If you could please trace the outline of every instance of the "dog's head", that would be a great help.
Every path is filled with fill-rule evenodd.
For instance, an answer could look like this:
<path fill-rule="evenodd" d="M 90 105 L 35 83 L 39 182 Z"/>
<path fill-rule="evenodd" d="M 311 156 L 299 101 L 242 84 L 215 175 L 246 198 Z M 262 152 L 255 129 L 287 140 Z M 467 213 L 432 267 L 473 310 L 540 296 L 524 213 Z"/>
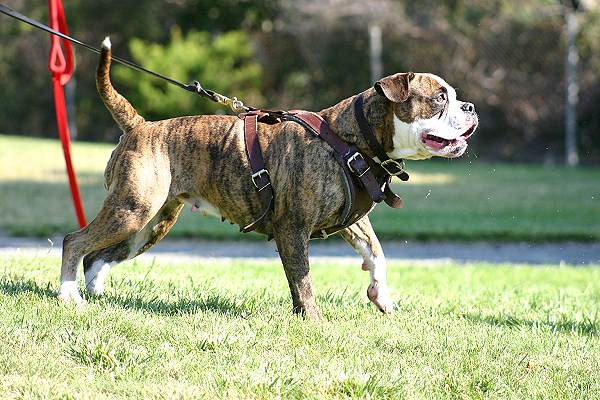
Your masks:
<path fill-rule="evenodd" d="M 463 155 L 467 148 L 467 140 L 476 130 L 478 123 L 478 118 L 473 104 L 457 100 L 456 90 L 438 76 L 432 74 L 408 72 L 392 75 L 379 80 L 374 87 L 376 92 L 387 99 L 391 104 L 393 112 L 393 142 L 394 150 L 388 154 L 393 158 L 401 158 L 417 160 L 439 156 L 449 158 L 454 158 Z"/>

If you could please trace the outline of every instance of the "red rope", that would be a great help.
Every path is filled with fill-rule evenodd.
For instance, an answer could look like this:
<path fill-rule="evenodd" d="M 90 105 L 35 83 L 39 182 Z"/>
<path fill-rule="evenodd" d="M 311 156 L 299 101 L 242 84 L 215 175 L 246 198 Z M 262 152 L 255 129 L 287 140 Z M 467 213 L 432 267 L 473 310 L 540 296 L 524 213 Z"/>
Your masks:
<path fill-rule="evenodd" d="M 80 194 L 71 158 L 70 149 L 70 135 L 67 120 L 67 114 L 64 95 L 64 86 L 70 79 L 74 70 L 73 53 L 70 42 L 51 34 L 51 47 L 48 65 L 49 70 L 52 74 L 52 78 L 54 101 L 58 131 L 62 146 L 67 172 L 73 202 L 78 222 L 80 227 L 87 225 Z M 61 0 L 49 0 L 49 23 L 50 27 L 63 33 L 68 35 L 66 24 L 66 20 L 63 7 Z"/>

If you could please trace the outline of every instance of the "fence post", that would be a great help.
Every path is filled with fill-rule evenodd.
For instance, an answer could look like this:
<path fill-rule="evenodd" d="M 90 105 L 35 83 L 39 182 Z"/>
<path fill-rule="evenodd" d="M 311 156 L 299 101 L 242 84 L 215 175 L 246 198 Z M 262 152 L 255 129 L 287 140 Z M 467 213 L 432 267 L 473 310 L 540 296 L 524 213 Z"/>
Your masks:
<path fill-rule="evenodd" d="M 565 110 L 565 155 L 567 165 L 572 166 L 578 165 L 579 161 L 577 146 L 577 132 L 576 109 L 578 98 L 577 66 L 578 62 L 578 53 L 575 41 L 576 34 L 578 29 L 576 15 L 576 10 L 568 6 L 565 7 L 566 31 L 566 50 L 565 79 L 566 87 Z"/>
<path fill-rule="evenodd" d="M 382 61 L 382 33 L 381 29 L 378 25 L 373 23 L 369 25 L 369 46 L 370 62 L 371 84 L 373 84 L 382 77 L 383 72 Z"/>

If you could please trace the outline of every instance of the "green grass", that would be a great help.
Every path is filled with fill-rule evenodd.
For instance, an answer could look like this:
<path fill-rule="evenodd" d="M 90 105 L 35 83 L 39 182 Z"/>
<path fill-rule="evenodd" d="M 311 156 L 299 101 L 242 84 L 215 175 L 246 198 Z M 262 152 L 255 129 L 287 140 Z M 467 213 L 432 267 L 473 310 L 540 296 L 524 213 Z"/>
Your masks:
<path fill-rule="evenodd" d="M 379 238 L 386 239 L 521 240 L 535 241 L 556 240 L 600 240 L 600 167 L 567 168 L 532 165 L 488 164 L 474 159 L 460 160 L 438 160 L 407 162 L 411 180 L 407 183 L 395 183 L 395 189 L 405 200 L 405 209 L 395 211 L 384 205 L 378 206 L 371 215 Z M 76 228 L 59 142 L 55 140 L 44 140 L 0 135 L 0 229 L 10 234 L 26 236 L 44 236 L 69 232 Z M 83 143 L 75 143 L 73 147 L 74 164 L 77 170 L 88 218 L 93 218 L 104 198 L 102 171 L 114 145 Z M 256 234 L 240 235 L 237 226 L 232 226 L 217 219 L 193 214 L 187 209 L 182 214 L 170 236 L 222 239 L 259 238 Z"/>
<path fill-rule="evenodd" d="M 417 266 L 392 262 L 388 271 L 392 297 L 399 307 L 391 316 L 380 315 L 367 301 L 365 291 L 369 275 L 360 270 L 360 264 L 316 263 L 312 269 L 318 300 L 327 322 L 317 323 L 292 316 L 288 289 L 281 266 L 277 261 L 204 261 L 172 263 L 143 261 L 126 263 L 111 272 L 105 297 L 92 299 L 82 308 L 60 305 L 56 300 L 59 259 L 46 257 L 6 256 L 0 257 L 0 398 L 128 398 L 369 399 L 527 399 L 596 399 L 600 397 L 600 268 L 469 265 Z"/>

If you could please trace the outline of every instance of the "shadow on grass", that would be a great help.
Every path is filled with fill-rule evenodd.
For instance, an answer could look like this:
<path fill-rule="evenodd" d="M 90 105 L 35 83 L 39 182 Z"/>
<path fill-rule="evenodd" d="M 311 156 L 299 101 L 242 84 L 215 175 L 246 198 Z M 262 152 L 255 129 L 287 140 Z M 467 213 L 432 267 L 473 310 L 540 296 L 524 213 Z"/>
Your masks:
<path fill-rule="evenodd" d="M 233 299 L 220 295 L 212 295 L 199 301 L 192 298 L 187 299 L 181 298 L 173 302 L 170 302 L 155 298 L 148 300 L 140 296 L 135 296 L 127 297 L 106 295 L 101 297 L 92 296 L 88 296 L 88 301 L 94 303 L 105 304 L 122 308 L 127 309 L 171 316 L 199 312 L 211 312 L 220 314 L 237 316 L 245 318 L 254 311 Z"/>
<path fill-rule="evenodd" d="M 86 295 L 86 300 L 91 304 L 108 305 L 123 308 L 171 316 L 202 311 L 238 316 L 244 318 L 254 312 L 254 306 L 245 302 L 240 302 L 235 299 L 218 294 L 212 294 L 199 301 L 192 298 L 180 298 L 174 302 L 170 302 L 155 298 L 148 300 L 140 296 L 129 296 L 125 297 L 117 295 L 94 296 Z M 45 287 L 32 280 L 23 280 L 16 278 L 9 279 L 5 277 L 0 280 L 0 292 L 9 295 L 17 295 L 25 293 L 31 293 L 41 298 L 56 298 L 57 292 L 52 289 L 49 282 Z"/>
<path fill-rule="evenodd" d="M 600 327 L 598 321 L 586 318 L 584 321 L 575 321 L 564 319 L 559 321 L 520 319 L 509 315 L 500 317 L 496 316 L 476 314 L 464 313 L 459 315 L 459 317 L 474 323 L 484 323 L 489 325 L 521 329 L 539 330 L 545 328 L 549 329 L 552 332 L 558 332 L 576 334 L 584 336 L 596 337 L 600 337 Z"/>
<path fill-rule="evenodd" d="M 0 281 L 0 292 L 10 295 L 17 295 L 23 293 L 30 293 L 34 294 L 39 297 L 56 297 L 56 291 L 52 290 L 49 283 L 44 287 L 40 286 L 37 282 L 30 280 L 10 280 L 6 278 L 2 278 Z"/>

